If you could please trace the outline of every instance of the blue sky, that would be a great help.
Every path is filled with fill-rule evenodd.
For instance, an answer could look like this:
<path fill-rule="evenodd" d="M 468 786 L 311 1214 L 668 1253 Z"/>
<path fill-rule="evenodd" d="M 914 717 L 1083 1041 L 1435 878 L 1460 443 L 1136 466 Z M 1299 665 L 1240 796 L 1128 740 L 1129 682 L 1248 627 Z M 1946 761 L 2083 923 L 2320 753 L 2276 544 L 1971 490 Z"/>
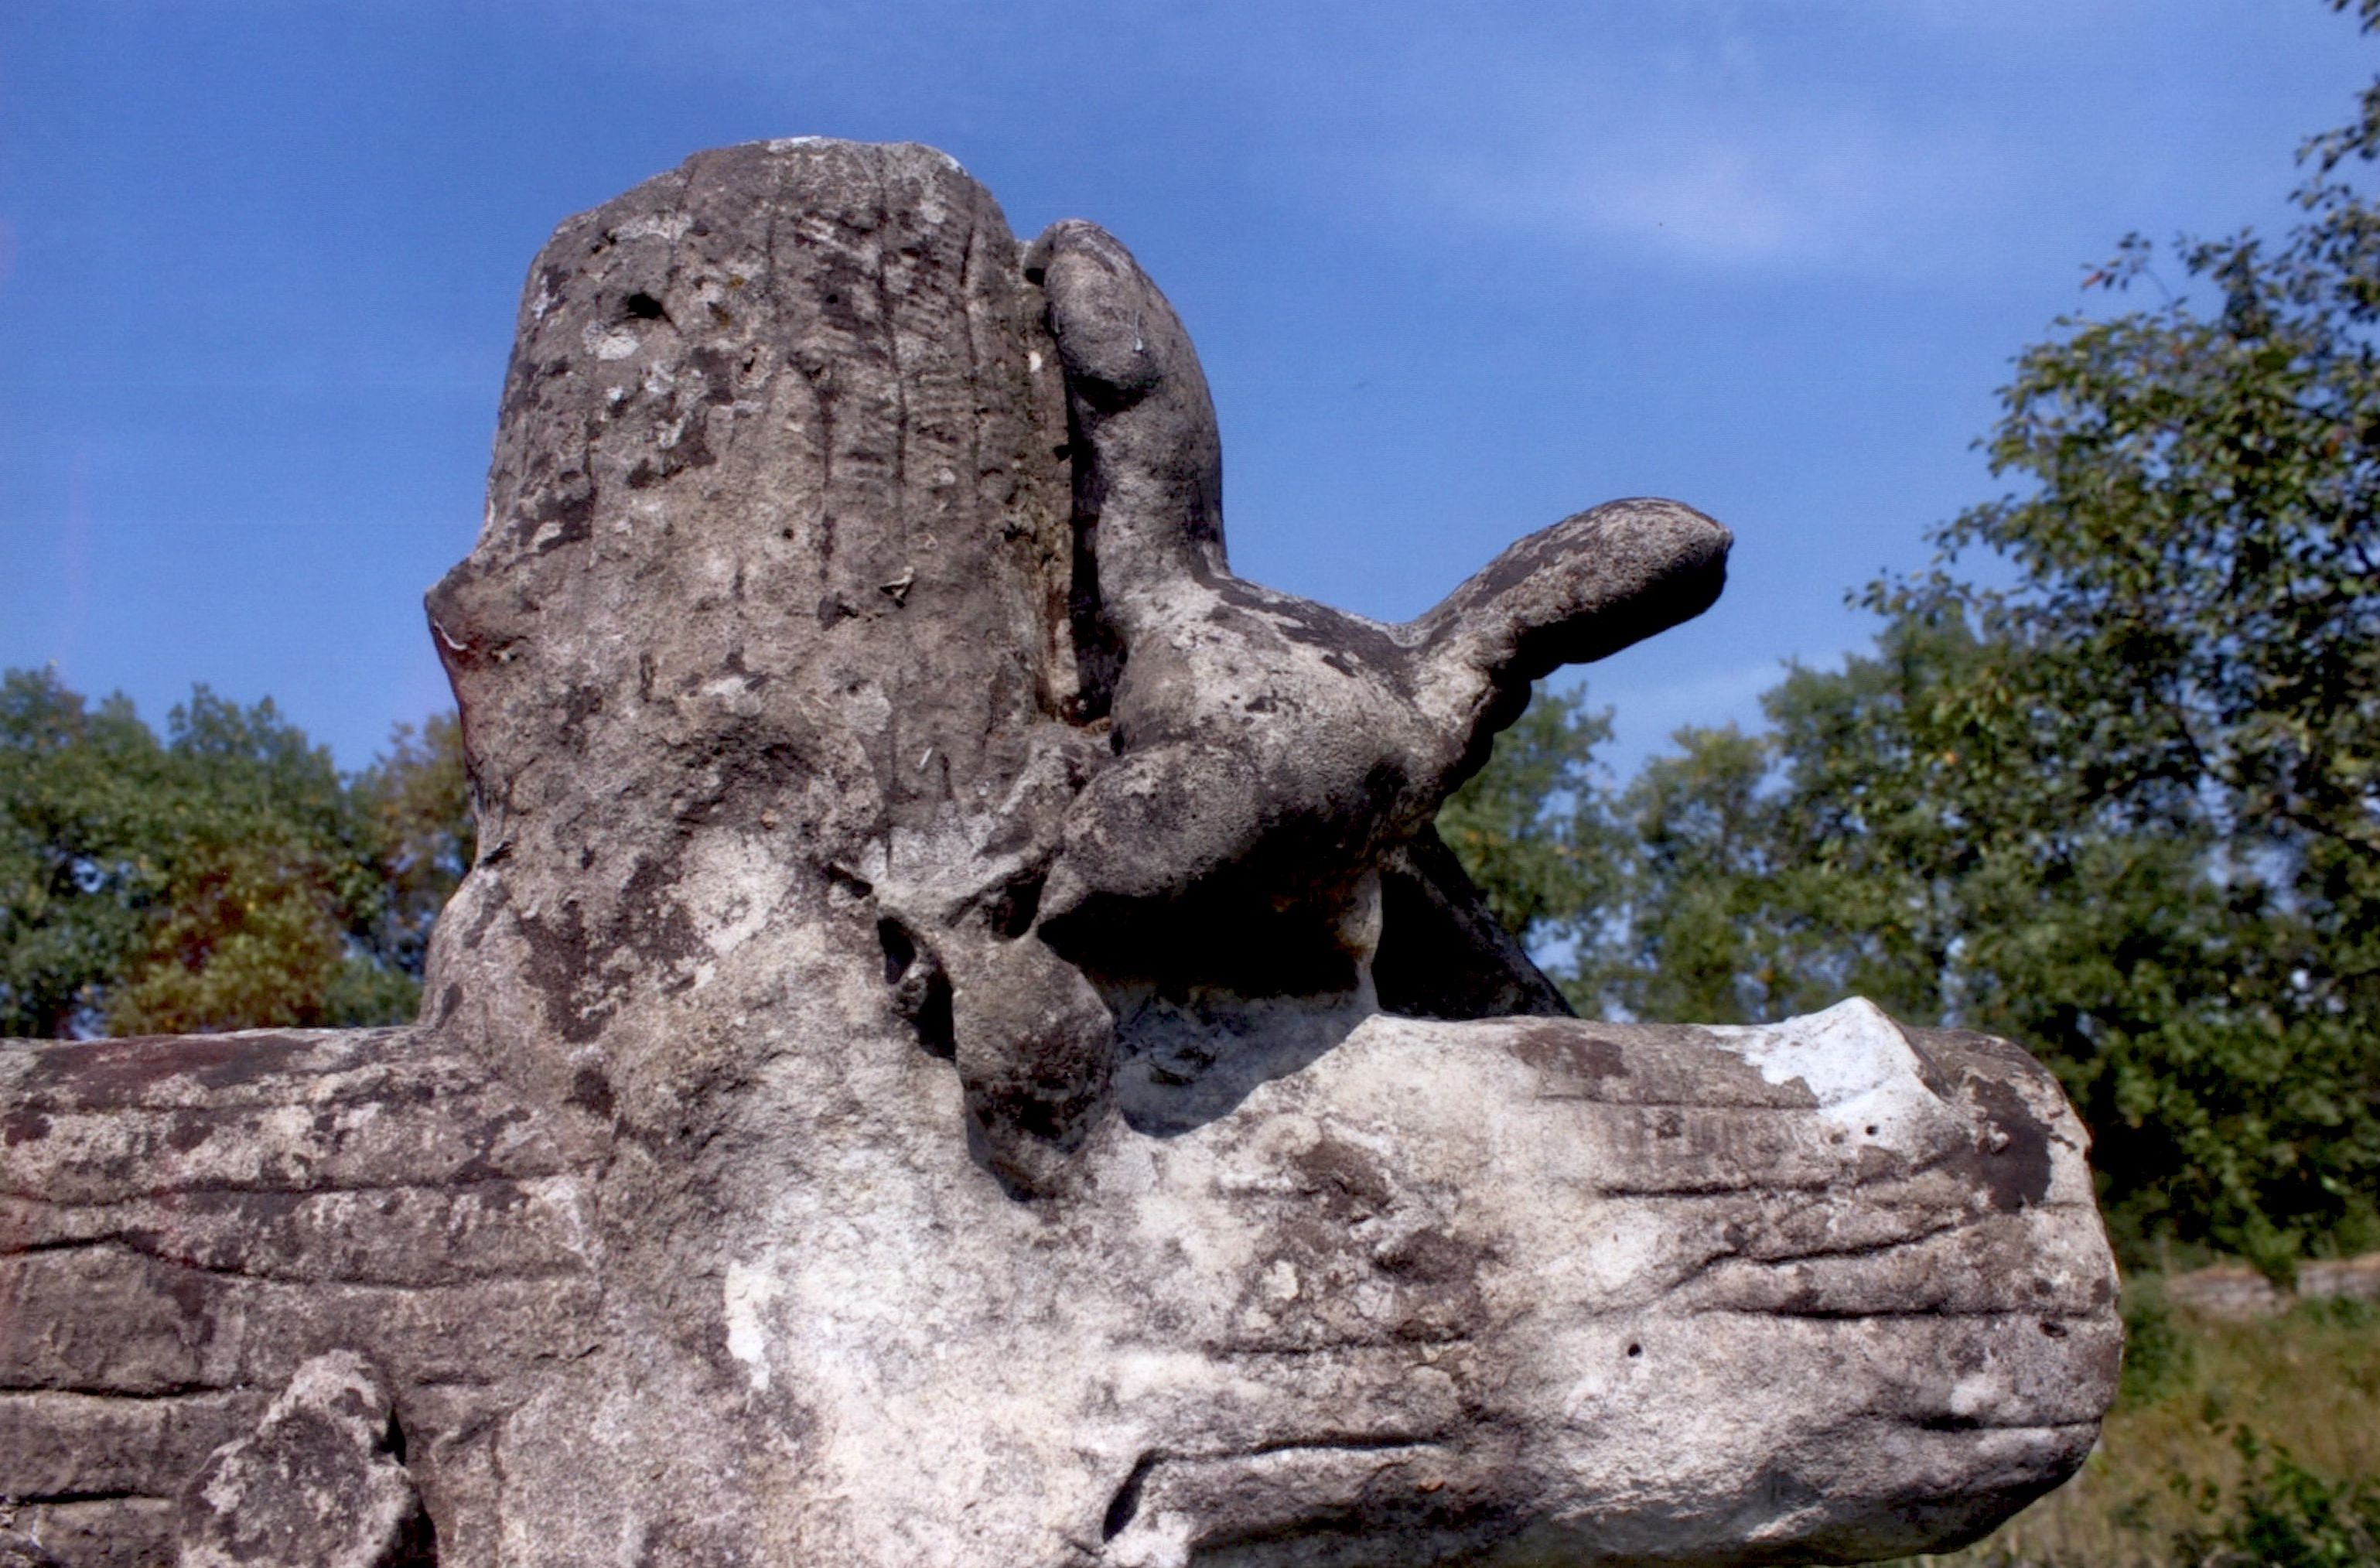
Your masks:
<path fill-rule="evenodd" d="M 0 665 L 55 663 L 79 689 L 128 691 L 154 721 L 197 680 L 245 701 L 268 694 L 350 767 L 447 697 L 419 614 L 420 591 L 470 545 L 519 281 L 551 225 L 709 145 L 798 133 L 930 141 L 995 191 L 1020 236 L 1075 214 L 1115 230 L 1170 293 L 1199 345 L 1220 411 L 1232 558 L 1241 574 L 1387 619 L 1416 614 L 1512 538 L 1605 498 L 1661 492 L 1702 505 L 1738 531 L 1729 594 L 1703 620 L 1594 668 L 1589 687 L 1618 710 L 1622 769 L 1681 723 L 1751 721 L 1784 661 L 1828 662 L 1868 635 L 1845 590 L 1926 560 L 1924 529 L 1998 490 L 1974 452 L 2017 348 L 2042 336 L 2119 236 L 2282 225 L 2298 140 L 2346 118 L 2380 51 L 2315 0 L 1621 0 L 1318 3 L 626 0 L 8 0 L 0 8 Z"/>

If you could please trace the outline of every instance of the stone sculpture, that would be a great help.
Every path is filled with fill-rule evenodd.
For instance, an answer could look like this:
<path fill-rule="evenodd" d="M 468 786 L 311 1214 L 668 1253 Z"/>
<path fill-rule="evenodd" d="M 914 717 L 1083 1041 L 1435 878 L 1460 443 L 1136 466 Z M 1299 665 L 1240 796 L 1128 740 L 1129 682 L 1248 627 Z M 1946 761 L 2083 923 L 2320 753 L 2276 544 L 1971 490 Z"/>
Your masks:
<path fill-rule="evenodd" d="M 2111 1393 L 2120 1333 L 2078 1124 L 2049 1076 L 2006 1041 L 1897 1025 L 1863 1002 L 1761 1030 L 1579 1022 L 1487 914 L 1427 823 L 1546 669 L 1606 653 L 1700 611 L 1719 590 L 1726 532 L 1675 503 L 1618 502 L 1524 540 L 1415 624 L 1387 627 L 1238 581 L 1224 565 L 1213 414 L 1181 323 L 1120 244 L 1075 222 L 1020 249 L 990 198 L 939 152 L 803 139 L 709 152 L 560 227 L 528 278 L 480 543 L 429 598 L 465 725 L 482 849 L 435 934 L 424 1016 L 413 1027 L 13 1046 L 0 1071 L 0 1561 L 518 1564 L 1352 1564 L 1840 1561 L 1936 1548 L 1977 1535 L 2079 1465 Z"/>

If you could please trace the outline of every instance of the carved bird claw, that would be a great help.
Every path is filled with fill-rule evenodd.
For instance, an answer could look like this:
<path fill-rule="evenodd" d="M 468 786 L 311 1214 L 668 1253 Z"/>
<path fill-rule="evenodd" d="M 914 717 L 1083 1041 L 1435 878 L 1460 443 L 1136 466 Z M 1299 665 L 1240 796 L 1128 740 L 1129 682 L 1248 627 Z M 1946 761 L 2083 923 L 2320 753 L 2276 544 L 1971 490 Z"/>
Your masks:
<path fill-rule="evenodd" d="M 1233 577 L 1225 562 L 1219 435 L 1200 364 L 1177 315 L 1123 245 L 1094 225 L 1071 219 L 1052 226 L 1026 252 L 1026 277 L 1042 285 L 1068 395 L 1078 552 L 1091 568 L 1073 604 L 1084 715 L 1109 719 L 1113 755 L 1067 808 L 1029 930 L 954 964 L 956 1056 L 981 1151 L 1014 1189 L 1048 1191 L 1106 1109 L 1116 1043 L 1109 997 L 1132 981 L 1258 997 L 1368 994 L 1370 960 L 1380 935 L 1378 872 L 1384 858 L 1424 833 L 1445 797 L 1487 760 L 1493 735 L 1523 711 L 1532 681 L 1562 664 L 1598 659 L 1698 614 L 1720 592 L 1730 534 L 1709 517 L 1670 500 L 1620 500 L 1572 517 L 1514 544 L 1418 620 L 1388 626 Z"/>

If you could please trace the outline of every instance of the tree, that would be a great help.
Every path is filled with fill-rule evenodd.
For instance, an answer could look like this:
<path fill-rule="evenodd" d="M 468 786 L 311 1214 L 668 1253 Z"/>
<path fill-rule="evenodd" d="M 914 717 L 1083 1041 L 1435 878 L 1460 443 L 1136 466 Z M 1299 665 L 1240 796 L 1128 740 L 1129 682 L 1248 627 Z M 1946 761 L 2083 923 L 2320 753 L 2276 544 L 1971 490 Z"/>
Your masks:
<path fill-rule="evenodd" d="M 145 939 L 148 909 L 162 890 L 160 869 L 149 855 L 153 799 L 161 783 L 164 759 L 154 736 L 119 696 L 93 710 L 49 672 L 12 670 L 0 676 L 0 1034 L 59 1038 L 92 1027 L 107 980 L 125 971 Z"/>
<path fill-rule="evenodd" d="M 1776 926 L 1764 908 L 1769 880 L 1779 871 L 1774 803 L 1759 794 L 1769 765 L 1769 743 L 1730 727 L 1682 730 L 1673 737 L 1679 755 L 1649 760 L 1615 804 L 1615 818 L 1631 837 L 1632 851 L 1615 869 L 1616 899 L 1605 925 L 1583 944 L 1565 988 L 1587 1009 L 1639 1018 L 1730 1022 L 1767 1015 L 1780 976 L 1773 950 Z"/>
<path fill-rule="evenodd" d="M 2032 845 L 2041 883 L 2019 911 L 2062 897 L 2057 939 L 2032 951 L 1971 909 L 1973 1011 L 2023 1026 L 2060 1064 L 2092 1119 L 2113 1192 L 2146 1222 L 2275 1259 L 2314 1236 L 2380 1237 L 2380 213 L 2341 174 L 2380 152 L 2380 82 L 2356 125 L 2308 143 L 2302 224 L 2275 244 L 2251 234 L 2172 247 L 2185 286 L 2153 308 L 2060 322 L 2058 336 L 2023 353 L 1987 450 L 1997 473 L 2024 477 L 2028 489 L 1966 512 L 1938 533 L 1942 565 L 1921 581 L 1880 586 L 1871 602 L 1900 621 L 1969 625 L 1992 648 L 2010 760 L 1986 777 L 2010 793 L 1992 836 Z M 2135 237 L 2091 283 L 2119 292 L 2149 274 L 2160 252 Z M 1986 590 L 1953 573 L 1961 553 L 1981 549 L 2016 567 L 2012 588 Z M 2380 3 L 2357 7 L 2370 31 Z"/>
<path fill-rule="evenodd" d="M 118 696 L 93 708 L 48 672 L 14 672 L 0 681 L 0 1033 L 46 1036 L 395 1022 L 414 1013 L 430 924 L 470 858 L 468 808 L 452 715 L 394 735 L 390 752 L 353 781 L 267 701 L 244 709 L 200 688 L 172 713 L 163 743 Z"/>
<path fill-rule="evenodd" d="M 2279 1272 L 2301 1249 L 2380 1243 L 2380 213 L 2346 176 L 2380 154 L 2380 79 L 2355 124 L 2308 143 L 2300 225 L 2276 242 L 2250 234 L 2160 249 L 2129 238 L 2086 286 L 2119 296 L 2169 256 L 2182 285 L 2158 306 L 2057 322 L 2051 338 L 2022 352 L 1987 448 L 1995 471 L 2023 485 L 1937 529 L 1935 569 L 1862 595 L 1886 620 L 1875 649 L 1834 671 L 1795 670 L 1764 699 L 1767 732 L 1682 731 L 1678 754 L 1651 761 L 1609 810 L 1621 830 L 1600 905 L 1533 910 L 1537 927 L 1578 932 L 1569 982 L 1586 1007 L 1655 1017 L 1767 1018 L 1863 992 L 1909 1019 L 1986 1027 L 2027 1042 L 2058 1071 L 2093 1130 L 2103 1198 L 2120 1243 L 2135 1257 L 2162 1238 L 2240 1251 Z M 1971 553 L 1994 556 L 2015 580 L 1986 588 L 1961 570 Z M 2380 24 L 2380 0 L 2356 0 L 2365 31 Z M 1536 822 L 1522 800 L 1498 820 Z M 1516 772 L 1480 788 L 1526 788 Z"/>
<path fill-rule="evenodd" d="M 163 875 L 143 949 L 109 991 L 104 1010 L 110 1033 L 193 1032 L 267 1024 L 306 1026 L 377 1022 L 407 1011 L 419 993 L 372 949 L 389 899 L 372 820 L 340 776 L 329 753 L 280 717 L 269 699 L 244 710 L 200 687 L 173 712 L 149 851 Z"/>
<path fill-rule="evenodd" d="M 419 981 L 426 960 L 430 931 L 437 916 L 476 858 L 476 829 L 457 716 L 449 711 L 431 716 L 419 730 L 403 723 L 394 728 L 387 751 L 355 781 L 354 789 L 374 822 L 387 898 L 383 922 L 373 944 L 398 969 Z"/>
<path fill-rule="evenodd" d="M 1436 821 L 1440 835 L 1464 864 L 1497 918 L 1523 942 L 1539 946 L 1576 940 L 1579 922 L 1609 902 L 1618 845 L 1603 803 L 1601 771 L 1594 760 L 1594 750 L 1610 738 L 1609 712 L 1586 710 L 1585 691 L 1558 692 L 1538 684 L 1521 719 L 1497 737 L 1489 762 L 1446 802 Z"/>

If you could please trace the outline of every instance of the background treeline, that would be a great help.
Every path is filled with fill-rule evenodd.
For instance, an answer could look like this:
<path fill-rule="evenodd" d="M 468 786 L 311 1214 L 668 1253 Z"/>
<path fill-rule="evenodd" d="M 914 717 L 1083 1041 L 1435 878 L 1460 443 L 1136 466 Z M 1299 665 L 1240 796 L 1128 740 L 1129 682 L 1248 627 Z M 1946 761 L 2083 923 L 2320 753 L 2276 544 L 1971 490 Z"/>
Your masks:
<path fill-rule="evenodd" d="M 0 1035 L 43 1037 L 214 1030 L 260 1026 L 346 1026 L 411 1019 L 431 923 L 471 858 L 473 832 L 455 722 L 451 715 L 399 730 L 373 767 L 346 777 L 267 700 L 245 710 L 200 688 L 173 712 L 162 740 L 120 695 L 92 706 L 48 671 L 12 671 L 0 677 Z"/>
<path fill-rule="evenodd" d="M 1440 821 L 1507 921 L 1546 955 L 1582 1013 L 1664 1019 L 1770 1020 L 1864 993 L 1907 1019 L 1953 1022 L 2020 1039 L 2057 1069 L 2091 1127 L 2111 1227 L 2134 1262 L 2182 1248 L 2222 1248 L 2279 1271 L 2300 1252 L 2380 1246 L 2380 211 L 2347 177 L 2380 152 L 2380 82 L 2354 125 L 2307 144 L 2296 228 L 2158 249 L 2134 237 L 2087 281 L 2119 310 L 2067 321 L 2020 357 L 1986 453 L 2014 490 L 1937 528 L 1931 572 L 1872 584 L 1857 597 L 1883 619 L 1875 645 L 1836 671 L 1792 668 L 1764 699 L 1767 730 L 1690 729 L 1622 786 L 1594 765 L 1609 724 L 1577 695 L 1545 694 Z M 2359 0 L 2367 32 L 2380 0 Z"/>

